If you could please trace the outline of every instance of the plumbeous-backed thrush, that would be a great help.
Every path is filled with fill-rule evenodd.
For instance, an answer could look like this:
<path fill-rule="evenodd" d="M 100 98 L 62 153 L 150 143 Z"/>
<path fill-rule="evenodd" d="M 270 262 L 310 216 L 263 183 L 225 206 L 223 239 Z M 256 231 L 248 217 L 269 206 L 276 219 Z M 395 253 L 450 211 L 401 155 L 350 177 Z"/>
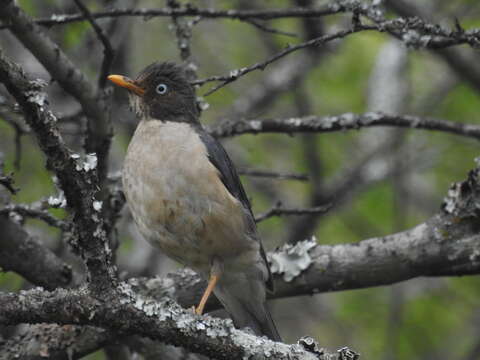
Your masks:
<path fill-rule="evenodd" d="M 112 82 L 129 90 L 130 102 L 139 120 L 138 125 L 129 145 L 123 168 L 123 186 L 127 201 L 135 222 L 140 232 L 147 241 L 163 250 L 167 255 L 183 264 L 192 268 L 209 281 L 208 286 L 196 311 L 200 315 L 212 290 L 230 315 L 237 327 L 250 327 L 257 335 L 265 335 L 274 340 L 280 341 L 280 337 L 266 305 L 266 288 L 273 290 L 272 279 L 248 199 L 233 164 L 221 144 L 207 133 L 200 124 L 194 89 L 187 80 L 182 68 L 172 63 L 154 63 L 145 68 L 134 80 L 118 75 L 112 75 L 108 77 Z"/>

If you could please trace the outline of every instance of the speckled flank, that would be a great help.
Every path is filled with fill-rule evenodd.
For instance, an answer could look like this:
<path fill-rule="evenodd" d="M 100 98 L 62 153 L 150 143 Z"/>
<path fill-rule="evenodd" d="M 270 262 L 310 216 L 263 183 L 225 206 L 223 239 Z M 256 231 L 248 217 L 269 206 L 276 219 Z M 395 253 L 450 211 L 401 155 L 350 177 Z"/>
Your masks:
<path fill-rule="evenodd" d="M 142 120 L 138 126 L 134 136 L 131 141 L 125 161 L 123 175 L 123 186 L 133 217 L 142 235 L 150 242 L 159 247 L 168 255 L 204 274 L 208 274 L 213 256 L 225 259 L 235 259 L 235 261 L 224 261 L 224 266 L 246 268 L 253 263 L 260 262 L 258 242 L 252 239 L 245 239 L 245 210 L 239 201 L 232 196 L 219 179 L 217 170 L 208 160 L 205 147 L 198 135 L 189 124 L 154 120 Z"/>

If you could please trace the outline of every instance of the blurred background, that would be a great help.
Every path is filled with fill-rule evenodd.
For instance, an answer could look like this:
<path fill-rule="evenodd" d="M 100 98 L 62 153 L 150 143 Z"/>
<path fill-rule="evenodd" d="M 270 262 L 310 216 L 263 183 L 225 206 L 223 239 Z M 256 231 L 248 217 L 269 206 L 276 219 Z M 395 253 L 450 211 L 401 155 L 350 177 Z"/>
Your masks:
<path fill-rule="evenodd" d="M 320 244 L 350 243 L 407 229 L 426 220 L 438 211 L 451 183 L 465 178 L 478 154 L 478 143 L 473 139 L 430 131 L 389 128 L 370 128 L 336 133 L 287 135 L 283 134 L 244 135 L 222 141 L 241 173 L 270 172 L 282 175 L 274 177 L 241 175 L 256 214 L 267 211 L 279 201 L 286 207 L 305 208 L 332 203 L 333 207 L 327 214 L 275 217 L 259 223 L 259 230 L 267 249 L 315 236 Z M 263 71 L 255 71 L 204 98 L 203 124 L 210 127 L 227 120 L 278 118 L 315 114 L 319 116 L 374 111 L 425 116 L 475 124 L 480 123 L 480 80 L 472 75 L 480 70 L 478 52 L 464 46 L 435 51 L 410 48 L 388 35 L 375 32 L 362 32 L 323 46 L 298 51 L 270 65 Z M 287 344 L 307 334 L 315 337 L 321 345 L 333 349 L 348 346 L 362 354 L 364 359 L 451 359 L 472 360 L 480 358 L 480 279 L 476 277 L 416 279 L 396 285 L 271 301 L 273 316 Z M 225 19 L 124 17 L 98 21 L 109 37 L 117 54 L 111 72 L 133 76 L 145 66 L 157 60 L 186 61 L 197 78 L 228 74 L 232 70 L 263 61 L 289 44 L 294 44 L 349 26 L 351 19 L 347 14 L 319 18 L 293 18 L 253 22 Z M 50 174 L 45 169 L 45 159 L 20 116 L 0 107 L 0 159 L 6 173 L 13 172 L 19 193 L 11 197 L 0 187 L 0 202 L 31 203 L 57 193 Z M 117 229 L 119 245 L 117 258 L 121 278 L 161 275 L 179 266 L 141 240 L 131 220 L 128 209 L 124 208 Z M 421 15 L 432 22 L 453 28 L 457 18 L 465 29 L 480 27 L 480 5 L 479 1 L 455 0 L 393 1 L 378 1 L 389 17 Z M 49 27 L 44 30 L 95 83 L 103 60 L 103 48 L 87 21 Z M 129 110 L 126 92 L 110 87 L 114 135 L 110 158 L 112 184 L 117 182 L 126 148 L 136 124 Z M 48 86 L 50 105 L 60 117 L 62 133 L 70 147 L 81 152 L 85 121 L 75 100 L 53 82 Z M 328 2 L 311 0 L 229 1 L 200 0 L 194 6 L 221 9 L 268 9 L 301 6 L 320 6 Z M 6 30 L 0 30 L 0 46 L 10 58 L 20 64 L 32 76 L 50 81 L 50 76 L 29 52 Z M 18 0 L 19 5 L 32 16 L 39 18 L 79 12 L 73 2 L 56 0 Z M 64 243 L 59 232 L 37 220 L 26 220 L 27 230 L 72 263 L 81 266 Z M 83 1 L 92 12 L 113 8 L 150 8 L 170 5 L 165 1 L 119 0 Z M 0 272 L 0 291 L 14 291 L 31 286 L 16 274 Z M 197 90 L 199 97 L 206 93 L 215 83 L 207 83 Z M 9 101 L 3 86 L 0 93 L 3 102 Z M 54 215 L 65 216 L 62 209 L 52 209 Z M 99 352 L 88 358 L 103 359 L 103 353 Z M 176 36 L 178 28 L 183 29 L 183 36 Z"/>

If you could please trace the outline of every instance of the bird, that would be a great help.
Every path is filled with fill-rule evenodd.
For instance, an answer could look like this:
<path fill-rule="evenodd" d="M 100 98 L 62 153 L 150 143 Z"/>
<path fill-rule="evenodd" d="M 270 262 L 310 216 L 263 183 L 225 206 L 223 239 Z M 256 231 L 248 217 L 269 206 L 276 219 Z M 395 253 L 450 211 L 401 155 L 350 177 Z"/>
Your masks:
<path fill-rule="evenodd" d="M 138 123 L 127 150 L 122 171 L 123 190 L 134 221 L 141 235 L 154 246 L 159 248 L 168 256 L 197 272 L 201 277 L 208 281 L 208 285 L 195 311 L 200 316 L 212 291 L 225 308 L 237 328 L 250 328 L 256 335 L 265 336 L 275 341 L 282 341 L 266 303 L 266 291 L 273 291 L 273 281 L 263 246 L 257 230 L 250 203 L 233 163 L 221 143 L 209 134 L 201 125 L 195 90 L 188 80 L 183 66 L 170 62 L 156 62 L 144 68 L 133 80 L 123 75 L 109 75 L 108 79 L 115 84 L 128 90 L 130 106 L 137 116 Z"/>

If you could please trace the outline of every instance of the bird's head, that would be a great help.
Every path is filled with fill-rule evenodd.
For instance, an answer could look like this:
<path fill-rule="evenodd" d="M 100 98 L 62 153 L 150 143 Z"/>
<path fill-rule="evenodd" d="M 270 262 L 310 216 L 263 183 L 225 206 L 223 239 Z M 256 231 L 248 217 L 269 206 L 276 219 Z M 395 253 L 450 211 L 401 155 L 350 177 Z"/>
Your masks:
<path fill-rule="evenodd" d="M 156 119 L 166 121 L 175 121 L 197 123 L 199 114 L 196 103 L 195 91 L 186 78 L 183 68 L 170 62 L 154 63 L 148 66 L 140 72 L 134 80 L 122 75 L 109 75 L 108 79 L 118 85 L 129 90 L 130 104 L 140 119 Z"/>

